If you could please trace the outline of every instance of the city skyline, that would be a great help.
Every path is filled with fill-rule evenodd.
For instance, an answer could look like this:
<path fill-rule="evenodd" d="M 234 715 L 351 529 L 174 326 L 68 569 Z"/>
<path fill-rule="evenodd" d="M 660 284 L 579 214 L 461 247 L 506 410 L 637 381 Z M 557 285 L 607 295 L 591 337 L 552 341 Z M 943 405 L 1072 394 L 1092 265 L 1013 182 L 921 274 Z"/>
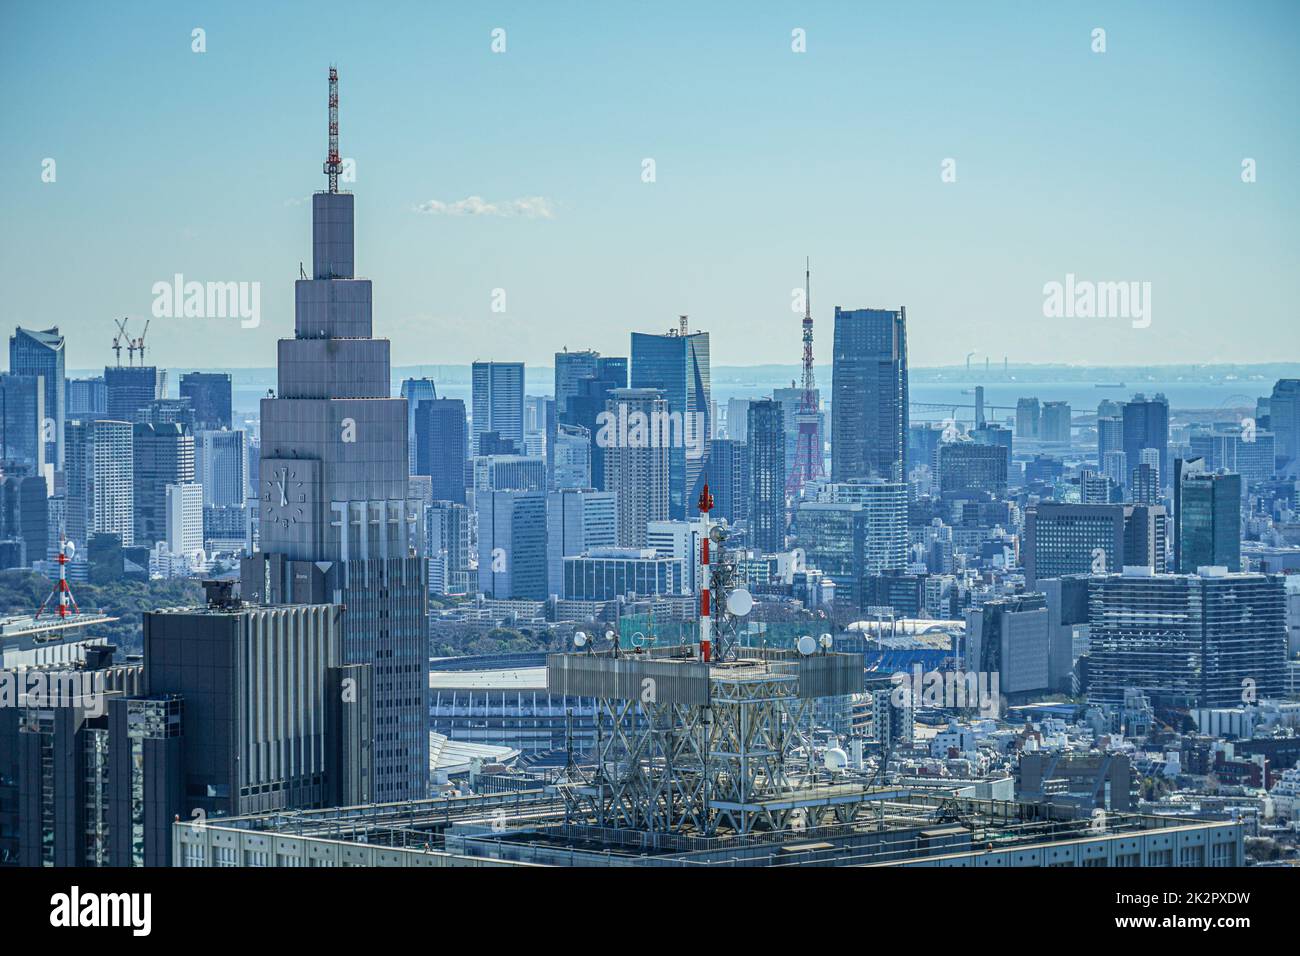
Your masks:
<path fill-rule="evenodd" d="M 53 928 L 195 924 L 193 870 L 395 867 L 423 900 L 440 871 L 475 891 L 485 868 L 682 868 L 727 880 L 766 869 L 925 868 L 946 896 L 900 894 L 919 905 L 951 897 L 983 910 L 1026 896 L 1015 871 L 1076 901 L 1050 917 L 1117 927 L 1249 927 L 1262 899 L 1179 884 L 1190 867 L 1277 873 L 1300 865 L 1300 359 L 1293 362 L 1297 199 L 1284 174 L 1300 155 L 1293 110 L 1300 10 L 1264 3 L 1250 16 L 1205 2 L 1056 9 L 1028 2 L 769 10 L 513 5 L 483 13 L 412 4 L 178 10 L 146 1 L 77 17 L 15 7 L 22 44 L 0 37 L 0 80 L 21 76 L 0 159 L 21 166 L 0 258 L 13 332 L 0 394 L 0 866 L 46 882 L 56 868 L 168 868 L 129 893 L 90 873 L 18 910 Z M 270 910 L 299 942 L 336 923 L 386 927 L 400 903 L 316 910 L 299 902 L 308 881 L 285 874 Z M 1129 892 L 1134 869 L 1168 871 L 1148 895 Z M 254 908 L 236 904 L 224 923 L 242 933 Z"/>
<path fill-rule="evenodd" d="M 817 355 L 828 354 L 833 308 L 910 308 L 914 365 L 959 365 L 966 354 L 1023 362 L 1268 361 L 1294 317 L 1297 197 L 1281 175 L 1300 155 L 1285 103 L 1294 101 L 1295 9 L 1278 4 L 1247 20 L 1203 4 L 1056 13 L 1021 4 L 990 12 L 939 5 L 885 19 L 851 8 L 731 16 L 678 9 L 645 24 L 592 6 L 544 15 L 521 8 L 450 14 L 401 6 L 416 26 L 396 40 L 377 25 L 298 15 L 305 7 L 262 11 L 86 10 L 72 29 L 55 14 L 23 8 L 0 72 L 17 89 L 0 156 L 12 193 L 0 277 L 12 291 L 6 318 L 15 326 L 62 329 L 70 369 L 106 365 L 112 317 L 151 318 L 160 282 L 244 283 L 259 289 L 257 325 L 234 318 L 153 318 L 150 351 L 160 366 L 184 367 L 197 337 L 215 368 L 266 367 L 293 314 L 287 285 L 308 253 L 302 237 L 325 146 L 325 115 L 314 83 L 326 52 L 344 76 L 342 157 L 355 163 L 361 271 L 385 290 L 376 307 L 400 355 L 422 364 L 468 364 L 478 358 L 541 364 L 564 346 L 624 354 L 627 330 L 660 333 L 686 312 L 727 364 L 798 363 L 803 256 L 810 255 Z M 1134 318 L 1051 318 L 1050 284 L 1150 283 Z M 89 42 L 107 17 L 122 29 L 111 49 Z M 1245 309 L 1257 334 L 1243 338 L 1222 317 Z M 1203 111 L 1205 96 L 1233 100 L 1234 110 Z M 698 102 L 693 91 L 707 82 L 717 99 Z M 1105 29 L 1105 52 L 1095 52 L 1094 29 Z M 644 159 L 654 159 L 655 181 L 644 182 Z M 744 130 L 729 137 L 722 114 Z M 1256 181 L 1242 182 L 1250 158 Z"/>

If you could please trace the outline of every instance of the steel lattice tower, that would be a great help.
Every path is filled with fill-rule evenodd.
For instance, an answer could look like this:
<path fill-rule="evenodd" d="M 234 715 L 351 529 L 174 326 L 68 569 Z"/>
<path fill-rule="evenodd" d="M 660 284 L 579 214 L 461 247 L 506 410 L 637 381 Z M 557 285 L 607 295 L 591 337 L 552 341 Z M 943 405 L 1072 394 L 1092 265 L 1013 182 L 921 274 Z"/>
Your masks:
<path fill-rule="evenodd" d="M 792 499 L 799 497 L 806 483 L 822 478 L 824 474 L 822 464 L 823 453 L 820 432 L 820 419 L 815 380 L 813 349 L 813 324 L 810 299 L 810 265 L 806 260 L 805 283 L 805 312 L 802 322 L 802 399 L 797 418 L 799 424 L 795 458 L 786 485 L 786 495 Z"/>
<path fill-rule="evenodd" d="M 329 70 L 329 100 L 328 154 L 323 171 L 328 175 L 328 193 L 338 193 L 338 181 L 341 164 L 338 141 L 339 132 L 338 115 L 338 70 L 332 66 Z"/>

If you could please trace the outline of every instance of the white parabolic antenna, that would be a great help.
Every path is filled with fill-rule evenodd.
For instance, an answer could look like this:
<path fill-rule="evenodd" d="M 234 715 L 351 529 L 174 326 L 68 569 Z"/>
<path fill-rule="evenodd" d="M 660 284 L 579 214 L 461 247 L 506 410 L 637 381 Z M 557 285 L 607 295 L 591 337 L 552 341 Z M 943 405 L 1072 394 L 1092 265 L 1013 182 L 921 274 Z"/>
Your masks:
<path fill-rule="evenodd" d="M 576 647 L 580 648 L 586 645 L 587 639 L 587 635 L 581 631 L 576 631 L 573 637 L 573 642 Z"/>
<path fill-rule="evenodd" d="M 817 648 L 817 641 L 810 635 L 804 635 L 799 638 L 797 642 L 796 647 L 800 654 L 807 656 L 814 654 Z"/>
<path fill-rule="evenodd" d="M 838 747 L 833 747 L 826 750 L 824 756 L 824 765 L 826 769 L 833 772 L 842 771 L 847 767 L 848 761 L 847 755 L 845 751 Z"/>
<path fill-rule="evenodd" d="M 754 602 L 751 593 L 743 587 L 731 591 L 727 597 L 727 609 L 730 614 L 739 617 L 744 617 L 751 612 Z"/>

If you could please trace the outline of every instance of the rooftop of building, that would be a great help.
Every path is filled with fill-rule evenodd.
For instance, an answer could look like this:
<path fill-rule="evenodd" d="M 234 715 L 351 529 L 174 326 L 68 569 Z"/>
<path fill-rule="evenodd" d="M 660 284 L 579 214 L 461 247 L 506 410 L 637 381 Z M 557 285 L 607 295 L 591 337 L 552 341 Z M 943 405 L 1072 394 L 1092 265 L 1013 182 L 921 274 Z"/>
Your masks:
<path fill-rule="evenodd" d="M 563 800 L 539 781 L 537 787 L 490 794 L 443 797 L 400 803 L 259 814 L 208 820 L 206 827 L 444 853 L 452 840 L 453 852 L 524 861 L 567 863 L 577 854 L 592 854 L 591 859 L 625 864 L 720 865 L 898 865 L 920 861 L 939 862 L 963 855 L 1060 846 L 1156 832 L 1173 833 L 1222 828 L 1226 823 L 1137 813 L 1107 813 L 1103 822 L 1076 815 L 1067 808 L 958 797 L 939 789 L 919 792 L 882 787 L 869 788 L 869 797 L 856 819 L 823 826 L 710 837 L 597 826 L 565 817 Z M 862 788 L 840 784 L 857 792 L 846 796 L 860 801 Z"/>

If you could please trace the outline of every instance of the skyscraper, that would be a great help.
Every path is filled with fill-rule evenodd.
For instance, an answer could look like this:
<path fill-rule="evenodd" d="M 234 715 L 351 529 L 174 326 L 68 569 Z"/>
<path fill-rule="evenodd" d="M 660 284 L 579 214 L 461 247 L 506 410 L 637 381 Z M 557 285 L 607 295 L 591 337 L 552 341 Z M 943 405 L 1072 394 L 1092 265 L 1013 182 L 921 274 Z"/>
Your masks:
<path fill-rule="evenodd" d="M 437 399 L 435 382 L 427 378 L 409 378 L 402 381 L 400 395 L 407 401 L 408 417 L 408 435 L 409 465 L 411 474 L 420 474 L 416 470 L 417 443 L 416 438 L 416 413 L 419 403 L 426 400 L 432 401 Z"/>
<path fill-rule="evenodd" d="M 591 434 L 589 430 L 581 426 L 557 422 L 553 440 L 548 445 L 548 456 L 551 462 L 552 484 L 553 489 L 576 488 L 588 488 L 592 486 L 591 473 L 592 453 Z"/>
<path fill-rule="evenodd" d="M 764 553 L 773 553 L 783 550 L 785 542 L 786 437 L 784 411 L 780 403 L 774 400 L 765 399 L 749 403 L 747 424 L 748 474 L 748 494 L 751 532 L 749 542 L 752 547 Z"/>
<path fill-rule="evenodd" d="M 547 531 L 547 500 L 545 491 L 487 491 L 475 495 L 478 518 L 478 588 L 484 594 L 497 599 L 516 599 L 545 600 L 548 595 Z"/>
<path fill-rule="evenodd" d="M 330 190 L 313 195 L 313 278 L 296 281 L 295 337 L 280 340 L 276 397 L 261 401 L 260 553 L 243 562 L 243 596 L 267 603 L 340 603 L 348 606 L 343 622 L 343 655 L 345 663 L 373 665 L 373 799 L 383 802 L 424 797 L 428 780 L 427 688 L 427 563 L 423 555 L 423 502 L 409 497 L 406 400 L 390 397 L 390 342 L 372 337 L 372 282 L 354 276 L 354 196 L 337 190 L 336 136 L 330 162 Z"/>
<path fill-rule="evenodd" d="M 1041 425 L 1041 409 L 1039 401 L 1036 397 L 1018 398 L 1016 410 L 1016 420 L 1015 437 L 1022 439 L 1036 439 L 1040 437 Z"/>
<path fill-rule="evenodd" d="M 1241 571 L 1241 477 L 1237 474 L 1182 470 L 1180 477 L 1177 536 L 1178 572 L 1191 574 L 1203 567 L 1225 567 L 1230 571 Z"/>
<path fill-rule="evenodd" d="M 229 373 L 188 372 L 180 377 L 179 396 L 190 400 L 194 416 L 194 429 L 199 430 L 214 430 L 229 429 L 233 427 L 232 401 L 232 379 Z"/>
<path fill-rule="evenodd" d="M 106 400 L 106 420 L 133 422 L 140 421 L 139 411 L 156 399 L 166 396 L 166 373 L 152 366 L 118 366 L 105 368 L 104 376 Z"/>
<path fill-rule="evenodd" d="M 133 426 L 133 466 L 135 525 L 134 544 L 149 548 L 166 537 L 167 485 L 195 482 L 195 437 L 180 424 L 156 425 L 139 423 Z"/>
<path fill-rule="evenodd" d="M 53 465 L 56 472 L 64 469 L 64 427 L 66 416 L 65 342 L 57 326 L 41 331 L 18 328 L 10 339 L 10 358 L 9 373 L 13 375 L 37 375 L 44 380 L 44 417 L 52 424 L 48 427 L 41 426 L 46 439 L 45 462 Z"/>
<path fill-rule="evenodd" d="M 43 424 L 46 406 L 44 375 L 0 374 L 0 459 L 21 463 L 39 474 L 43 473 L 46 462 L 46 447 Z"/>
<path fill-rule="evenodd" d="M 1276 441 L 1275 449 L 1279 467 L 1289 474 L 1296 474 L 1300 469 L 1300 379 L 1281 379 L 1274 385 L 1269 402 L 1270 426 Z"/>
<path fill-rule="evenodd" d="M 905 308 L 896 311 L 872 309 L 846 310 L 836 306 L 835 315 L 832 396 L 832 458 L 831 479 L 837 481 L 875 476 L 896 482 L 907 479 L 906 453 L 909 415 Z"/>
<path fill-rule="evenodd" d="M 204 506 L 209 507 L 245 506 L 249 479 L 249 459 L 247 435 L 242 429 L 230 430 L 202 430 L 195 437 L 195 479 L 202 485 Z"/>
<path fill-rule="evenodd" d="M 1060 401 L 1047 401 L 1042 407 L 1042 414 L 1040 426 L 1040 438 L 1046 442 L 1062 444 L 1069 444 L 1071 439 L 1071 427 L 1072 423 L 1071 408 L 1068 402 Z"/>
<path fill-rule="evenodd" d="M 663 429 L 655 426 L 656 422 L 666 421 L 668 410 L 662 392 L 656 389 L 613 389 L 608 400 L 604 419 L 598 432 L 597 443 L 605 450 L 604 489 L 616 493 L 618 506 L 618 543 L 620 547 L 645 547 L 647 522 L 669 519 L 670 450 L 663 440 Z"/>
<path fill-rule="evenodd" d="M 123 546 L 134 545 L 135 528 L 133 430 L 132 423 L 106 420 L 86 421 L 72 419 L 66 423 L 66 504 L 65 533 L 84 553 L 90 536 L 99 533 L 117 534 Z"/>
<path fill-rule="evenodd" d="M 496 431 L 501 438 L 515 442 L 517 455 L 524 453 L 524 364 L 520 362 L 505 362 L 475 361 L 472 366 L 472 436 L 471 449 L 473 454 L 481 454 L 479 438 L 484 432 Z"/>
<path fill-rule="evenodd" d="M 565 422 L 569 399 L 578 396 L 581 391 L 581 382 L 585 379 L 596 377 L 600 358 L 599 352 L 591 350 L 569 352 L 567 348 L 554 354 L 554 395 L 558 420 Z"/>
<path fill-rule="evenodd" d="M 65 420 L 76 418 L 84 420 L 93 420 L 105 417 L 107 406 L 105 381 L 102 375 L 90 378 L 66 380 L 66 397 Z"/>
<path fill-rule="evenodd" d="M 708 474 L 711 491 L 715 500 L 715 506 L 711 516 L 716 520 L 725 520 L 733 524 L 742 520 L 749 520 L 749 454 L 746 442 L 728 438 L 712 440 Z"/>
<path fill-rule="evenodd" d="M 413 474 L 430 476 L 432 484 L 432 496 L 434 500 L 445 500 L 461 504 L 465 503 L 466 415 L 464 402 L 459 399 L 422 399 L 416 404 L 414 419 L 415 450 Z"/>
<path fill-rule="evenodd" d="M 1164 396 L 1159 394 L 1150 399 L 1139 393 L 1131 401 L 1123 404 L 1123 447 L 1130 470 L 1142 462 L 1142 450 L 1148 448 L 1155 449 L 1158 454 L 1159 481 L 1162 487 L 1169 484 L 1168 456 L 1169 438 L 1169 406 Z"/>
<path fill-rule="evenodd" d="M 708 332 L 690 332 L 686 317 L 682 316 L 679 328 L 664 334 L 631 333 L 632 355 L 631 388 L 653 388 L 661 391 L 666 402 L 672 428 L 669 455 L 669 515 L 678 521 L 690 517 L 699 493 L 712 435 L 710 341 Z"/>
<path fill-rule="evenodd" d="M 599 430 L 598 419 L 605 410 L 610 393 L 614 390 L 628 387 L 628 359 L 624 357 L 597 357 L 592 375 L 574 380 L 571 375 L 565 375 L 565 396 L 562 403 L 557 390 L 556 411 L 557 424 L 568 424 L 582 427 L 589 432 L 591 440 L 590 466 L 591 472 L 590 485 L 598 489 L 604 487 L 604 450 L 596 440 Z M 557 353 L 557 389 L 560 384 L 559 361 Z"/>

